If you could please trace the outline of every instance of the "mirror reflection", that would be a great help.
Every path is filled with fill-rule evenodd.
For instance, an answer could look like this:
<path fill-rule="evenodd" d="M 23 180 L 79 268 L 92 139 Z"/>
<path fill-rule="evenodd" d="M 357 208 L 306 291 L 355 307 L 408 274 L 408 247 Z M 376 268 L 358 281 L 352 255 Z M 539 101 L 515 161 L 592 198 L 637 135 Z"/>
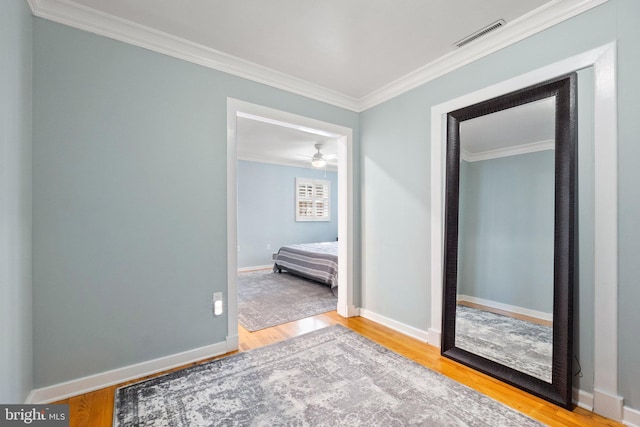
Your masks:
<path fill-rule="evenodd" d="M 457 300 L 455 335 L 455 346 L 551 383 L 552 370 L 554 256 L 555 138 L 555 96 L 460 122 L 460 162 Z"/>

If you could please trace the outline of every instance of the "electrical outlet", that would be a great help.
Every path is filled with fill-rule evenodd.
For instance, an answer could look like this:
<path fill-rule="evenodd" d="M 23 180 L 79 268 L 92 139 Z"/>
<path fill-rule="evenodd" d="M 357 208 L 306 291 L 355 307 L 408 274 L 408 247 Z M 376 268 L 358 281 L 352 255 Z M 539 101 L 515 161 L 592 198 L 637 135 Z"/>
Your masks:
<path fill-rule="evenodd" d="M 271 249 L 271 245 L 269 242 L 266 246 L 266 249 L 269 250 Z"/>
<path fill-rule="evenodd" d="M 213 294 L 213 312 L 215 317 L 222 315 L 223 311 L 223 309 L 222 292 L 217 292 Z"/>

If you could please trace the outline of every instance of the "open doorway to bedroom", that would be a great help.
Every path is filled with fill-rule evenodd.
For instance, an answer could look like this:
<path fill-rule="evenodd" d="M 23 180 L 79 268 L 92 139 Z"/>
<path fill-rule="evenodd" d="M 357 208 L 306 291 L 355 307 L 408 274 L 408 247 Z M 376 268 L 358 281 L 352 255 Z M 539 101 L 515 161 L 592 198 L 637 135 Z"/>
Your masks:
<path fill-rule="evenodd" d="M 321 321 L 313 317 L 330 311 L 345 317 L 357 314 L 352 302 L 352 218 L 351 129 L 235 100 L 228 99 L 228 297 L 229 329 L 228 342 L 274 326 L 296 322 L 296 329 L 315 329 Z"/>

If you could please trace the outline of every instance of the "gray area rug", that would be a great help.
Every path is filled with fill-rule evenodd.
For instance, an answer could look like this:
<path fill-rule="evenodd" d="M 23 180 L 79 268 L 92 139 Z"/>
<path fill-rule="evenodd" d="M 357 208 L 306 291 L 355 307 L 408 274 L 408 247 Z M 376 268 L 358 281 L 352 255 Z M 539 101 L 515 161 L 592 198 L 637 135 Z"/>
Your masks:
<path fill-rule="evenodd" d="M 534 323 L 498 314 L 461 305 L 456 305 L 456 330 L 455 343 L 458 347 L 548 382 L 552 381 L 552 328 Z"/>
<path fill-rule="evenodd" d="M 238 315 L 239 323 L 249 331 L 254 331 L 308 317 L 335 310 L 337 306 L 337 299 L 331 290 L 330 286 L 326 285 L 286 273 L 273 273 L 269 269 L 251 272 L 238 273 Z"/>
<path fill-rule="evenodd" d="M 133 426 L 402 426 L 541 426 L 538 422 L 504 405 L 382 347 L 346 328 L 336 325 L 275 344 L 185 369 L 116 390 L 114 425 L 118 427 Z"/>

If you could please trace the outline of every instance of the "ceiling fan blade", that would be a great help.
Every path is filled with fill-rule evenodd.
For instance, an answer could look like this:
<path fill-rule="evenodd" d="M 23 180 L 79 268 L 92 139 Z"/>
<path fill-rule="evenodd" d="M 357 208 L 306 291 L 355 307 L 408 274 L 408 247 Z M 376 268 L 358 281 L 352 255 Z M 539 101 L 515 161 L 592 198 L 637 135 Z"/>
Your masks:
<path fill-rule="evenodd" d="M 326 160 L 330 160 L 337 159 L 337 155 L 333 154 L 329 154 L 327 155 L 323 155 Z"/>

